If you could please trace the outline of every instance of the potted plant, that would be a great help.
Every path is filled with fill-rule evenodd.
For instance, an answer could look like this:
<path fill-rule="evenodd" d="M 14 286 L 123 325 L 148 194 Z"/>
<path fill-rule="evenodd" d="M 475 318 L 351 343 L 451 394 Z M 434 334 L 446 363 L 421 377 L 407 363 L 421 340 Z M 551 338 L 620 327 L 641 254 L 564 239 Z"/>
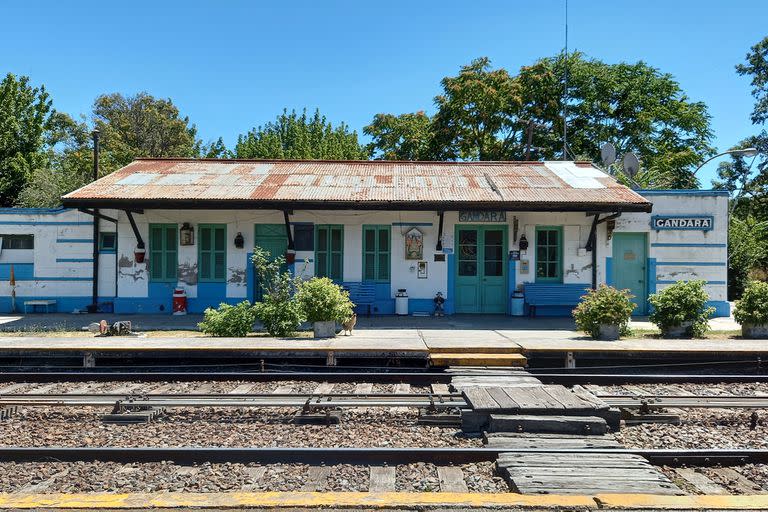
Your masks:
<path fill-rule="evenodd" d="M 299 284 L 297 298 L 308 321 L 313 323 L 314 334 L 316 338 L 336 337 L 336 323 L 346 321 L 352 316 L 354 305 L 349 298 L 349 293 L 329 279 L 315 277 Z"/>
<path fill-rule="evenodd" d="M 742 335 L 746 338 L 768 338 L 768 283 L 759 281 L 750 281 L 747 285 L 741 299 L 736 302 L 734 316 L 736 320 L 742 327 Z"/>
<path fill-rule="evenodd" d="M 660 328 L 663 336 L 672 338 L 685 336 L 690 337 L 703 337 L 709 328 L 708 320 L 716 309 L 706 305 L 710 298 L 704 290 L 705 281 L 680 281 L 649 297 L 649 301 L 653 309 L 649 319 Z"/>
<path fill-rule="evenodd" d="M 629 334 L 629 323 L 631 314 L 635 307 L 631 300 L 632 296 L 628 290 L 619 290 L 610 286 L 602 285 L 597 289 L 588 291 L 574 310 L 573 315 L 578 328 L 596 339 L 612 341 L 617 340 L 620 336 Z"/>

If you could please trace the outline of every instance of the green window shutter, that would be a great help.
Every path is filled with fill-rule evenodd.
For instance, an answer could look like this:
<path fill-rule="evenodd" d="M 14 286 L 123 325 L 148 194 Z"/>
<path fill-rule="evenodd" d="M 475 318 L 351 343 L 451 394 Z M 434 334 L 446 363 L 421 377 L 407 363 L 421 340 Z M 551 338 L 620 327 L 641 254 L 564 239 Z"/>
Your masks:
<path fill-rule="evenodd" d="M 537 226 L 536 231 L 536 282 L 562 282 L 563 250 L 563 231 L 561 226 Z"/>
<path fill-rule="evenodd" d="M 383 225 L 376 226 L 363 226 L 363 280 L 367 281 L 384 282 L 390 282 L 390 261 L 391 231 L 389 226 Z"/>
<path fill-rule="evenodd" d="M 343 225 L 316 225 L 315 274 L 319 277 L 326 277 L 339 282 L 343 280 Z"/>
<path fill-rule="evenodd" d="M 173 282 L 177 281 L 178 249 L 177 239 L 178 235 L 178 226 L 175 224 L 150 224 L 149 229 L 150 234 L 149 239 L 149 252 L 150 280 L 161 282 Z"/>
<path fill-rule="evenodd" d="M 199 280 L 203 282 L 221 282 L 225 280 L 226 276 L 226 225 L 222 224 L 200 224 L 198 227 L 198 235 L 199 239 L 198 248 L 198 268 Z"/>

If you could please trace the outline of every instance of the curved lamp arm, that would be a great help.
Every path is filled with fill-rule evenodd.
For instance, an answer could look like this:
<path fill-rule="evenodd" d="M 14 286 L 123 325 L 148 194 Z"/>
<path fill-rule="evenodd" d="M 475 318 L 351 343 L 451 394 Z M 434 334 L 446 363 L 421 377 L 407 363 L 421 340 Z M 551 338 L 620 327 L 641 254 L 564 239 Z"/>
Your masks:
<path fill-rule="evenodd" d="M 751 157 L 758 155 L 758 150 L 755 148 L 745 148 L 743 149 L 739 149 L 729 150 L 715 155 L 711 157 L 698 166 L 693 172 L 693 176 L 704 166 L 708 163 L 717 158 L 728 154 L 740 156 Z"/>

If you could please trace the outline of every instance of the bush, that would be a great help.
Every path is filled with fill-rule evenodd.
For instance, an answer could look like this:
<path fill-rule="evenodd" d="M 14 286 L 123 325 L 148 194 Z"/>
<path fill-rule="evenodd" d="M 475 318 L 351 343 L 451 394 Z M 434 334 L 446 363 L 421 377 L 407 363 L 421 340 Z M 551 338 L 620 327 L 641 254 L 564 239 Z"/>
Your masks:
<path fill-rule="evenodd" d="M 763 325 L 768 324 L 768 283 L 759 281 L 751 281 L 747 284 L 741 299 L 736 302 L 734 316 L 737 322 L 742 325 Z"/>
<path fill-rule="evenodd" d="M 293 334 L 304 320 L 304 313 L 298 301 L 294 298 L 285 301 L 277 300 L 270 296 L 266 296 L 263 301 L 254 305 L 256 316 L 263 325 L 267 332 L 273 336 L 285 337 Z"/>
<path fill-rule="evenodd" d="M 577 327 L 594 338 L 598 338 L 600 326 L 605 324 L 618 325 L 620 334 L 629 335 L 629 322 L 631 314 L 635 307 L 631 300 L 632 296 L 628 290 L 619 290 L 610 286 L 601 285 L 597 290 L 590 290 L 582 299 L 573 312 Z"/>
<path fill-rule="evenodd" d="M 221 303 L 217 309 L 207 308 L 204 312 L 204 320 L 197 325 L 203 333 L 213 336 L 228 337 L 245 337 L 252 329 L 256 318 L 254 309 L 248 301 L 244 301 L 236 305 Z"/>
<path fill-rule="evenodd" d="M 300 278 L 293 276 L 290 272 L 281 270 L 286 261 L 282 255 L 272 259 L 270 253 L 256 246 L 252 258 L 258 283 L 263 292 L 263 300 L 254 305 L 255 314 L 266 330 L 270 335 L 283 337 L 293 334 L 304 320 L 303 310 L 296 298 L 296 292 Z"/>
<path fill-rule="evenodd" d="M 349 293 L 329 279 L 314 277 L 307 281 L 300 283 L 297 297 L 304 311 L 309 322 L 330 321 L 343 322 L 352 316 L 354 305 L 349 298 Z"/>
<path fill-rule="evenodd" d="M 661 329 L 662 335 L 667 336 L 670 328 L 678 327 L 687 322 L 691 322 L 690 326 L 686 328 L 685 335 L 693 337 L 703 337 L 709 328 L 708 320 L 714 312 L 715 308 L 705 306 L 710 299 L 704 289 L 705 281 L 699 280 L 695 281 L 678 282 L 649 297 L 649 301 L 653 309 L 649 319 Z"/>

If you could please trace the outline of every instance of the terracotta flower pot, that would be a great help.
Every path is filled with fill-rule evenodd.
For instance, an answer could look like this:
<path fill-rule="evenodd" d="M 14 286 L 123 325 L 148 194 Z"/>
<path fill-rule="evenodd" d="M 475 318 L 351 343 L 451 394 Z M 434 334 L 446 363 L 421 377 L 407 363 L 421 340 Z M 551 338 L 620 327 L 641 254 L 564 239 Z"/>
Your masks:
<path fill-rule="evenodd" d="M 138 263 L 142 263 L 146 260 L 145 259 L 146 250 L 142 248 L 136 248 L 134 252 L 135 262 Z"/>

